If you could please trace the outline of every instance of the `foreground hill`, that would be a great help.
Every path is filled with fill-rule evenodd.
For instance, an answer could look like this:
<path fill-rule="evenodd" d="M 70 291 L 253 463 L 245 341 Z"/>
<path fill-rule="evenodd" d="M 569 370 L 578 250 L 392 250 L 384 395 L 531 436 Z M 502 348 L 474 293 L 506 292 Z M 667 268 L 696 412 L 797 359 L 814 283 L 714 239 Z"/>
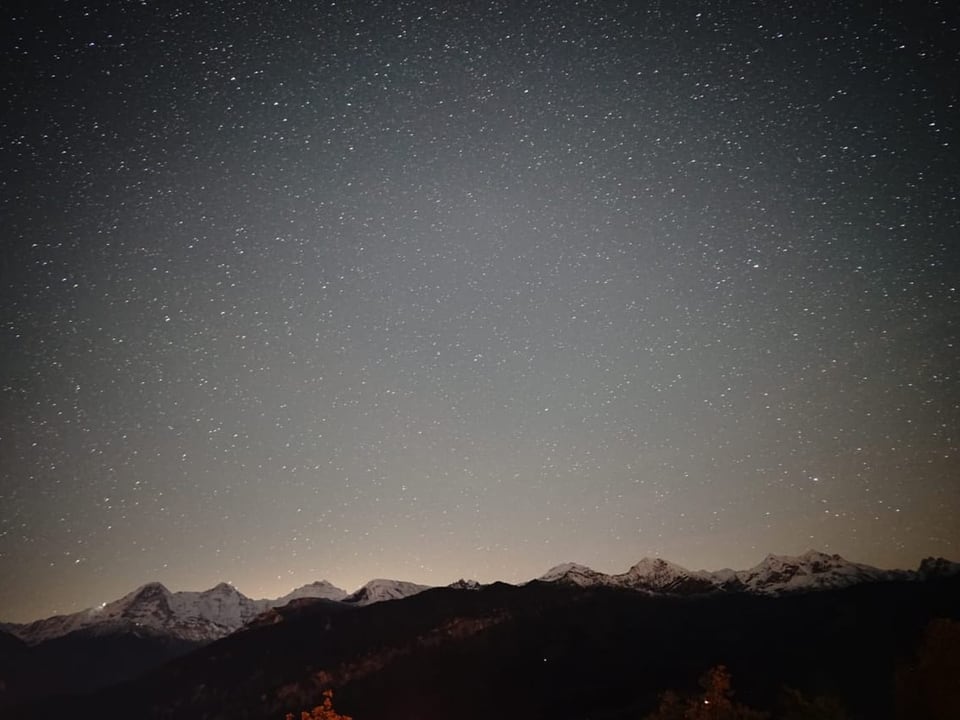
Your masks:
<path fill-rule="evenodd" d="M 887 581 L 785 596 L 730 593 L 691 596 L 653 596 L 621 588 L 536 582 L 520 587 L 497 584 L 474 591 L 435 588 L 398 601 L 361 606 L 340 602 L 303 600 L 273 611 L 270 622 L 249 628 L 200 649 L 129 684 L 92 695 L 10 711 L 5 717 L 53 717 L 66 707 L 82 718 L 279 718 L 319 702 L 323 689 L 335 688 L 338 709 L 360 720 L 470 720 L 496 716 L 524 718 L 637 718 L 652 709 L 661 689 L 690 687 L 705 669 L 724 662 L 734 674 L 740 699 L 756 707 L 771 707 L 783 683 L 810 693 L 841 697 L 854 717 L 893 718 L 895 671 L 912 657 L 922 630 L 932 618 L 960 616 L 960 580 L 956 576 L 918 581 Z"/>

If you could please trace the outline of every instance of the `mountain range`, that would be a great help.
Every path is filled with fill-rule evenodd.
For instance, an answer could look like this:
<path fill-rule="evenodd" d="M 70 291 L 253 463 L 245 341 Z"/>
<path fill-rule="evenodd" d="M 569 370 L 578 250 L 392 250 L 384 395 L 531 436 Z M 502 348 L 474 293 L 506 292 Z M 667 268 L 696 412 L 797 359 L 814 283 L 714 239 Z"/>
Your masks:
<path fill-rule="evenodd" d="M 68 707 L 76 716 L 167 718 L 275 718 L 316 705 L 325 689 L 336 688 L 339 708 L 362 720 L 428 720 L 455 717 L 471 720 L 497 715 L 570 719 L 587 717 L 636 719 L 652 707 L 663 688 L 690 685 L 710 665 L 728 663 L 737 678 L 738 696 L 769 708 L 784 681 L 807 692 L 838 696 L 857 712 L 850 717 L 891 718 L 894 688 L 888 680 L 910 658 L 925 627 L 936 618 L 957 618 L 960 605 L 960 565 L 941 559 L 926 559 L 916 571 L 884 571 L 814 551 L 795 557 L 771 555 L 749 570 L 691 571 L 661 559 L 643 559 L 624 573 L 608 575 L 582 565 L 564 564 L 520 586 L 462 580 L 442 588 L 376 579 L 351 594 L 320 580 L 274 600 L 251 600 L 225 582 L 203 592 L 173 592 L 153 582 L 96 609 L 21 625 L 8 625 L 0 635 L 0 717 L 52 718 Z"/>
<path fill-rule="evenodd" d="M 811 550 L 799 556 L 769 555 L 757 565 L 746 570 L 692 571 L 660 558 L 644 558 L 623 574 L 608 575 L 578 564 L 559 564 L 538 579 L 547 582 L 557 582 L 584 587 L 616 587 L 657 594 L 692 595 L 720 592 L 743 592 L 772 595 L 845 587 L 866 582 L 921 579 L 935 572 L 955 572 L 960 565 L 941 559 L 926 559 L 917 571 L 883 570 L 868 565 L 851 562 L 839 556 Z"/>
<path fill-rule="evenodd" d="M 1 624 L 0 629 L 32 646 L 82 630 L 87 634 L 113 634 L 127 632 L 161 636 L 194 643 L 208 642 L 230 635 L 270 610 L 282 607 L 295 600 L 326 600 L 360 606 L 408 597 L 424 591 L 430 586 L 395 580 L 374 579 L 351 594 L 323 580 L 302 586 L 279 598 L 252 600 L 228 583 L 221 583 L 208 590 L 172 592 L 158 582 L 148 583 L 110 603 L 68 615 L 56 616 L 26 624 Z M 918 580 L 960 572 L 960 565 L 940 558 L 927 558 L 916 571 L 884 570 L 846 560 L 840 556 L 811 551 L 799 556 L 769 555 L 755 567 L 744 570 L 692 571 L 660 558 L 644 558 L 624 573 L 609 575 L 575 563 L 560 564 L 535 580 L 579 587 L 614 587 L 650 594 L 689 595 L 738 592 L 771 595 L 839 588 L 870 582 Z M 449 587 L 457 589 L 476 589 L 481 586 L 474 581 L 460 580 Z"/>

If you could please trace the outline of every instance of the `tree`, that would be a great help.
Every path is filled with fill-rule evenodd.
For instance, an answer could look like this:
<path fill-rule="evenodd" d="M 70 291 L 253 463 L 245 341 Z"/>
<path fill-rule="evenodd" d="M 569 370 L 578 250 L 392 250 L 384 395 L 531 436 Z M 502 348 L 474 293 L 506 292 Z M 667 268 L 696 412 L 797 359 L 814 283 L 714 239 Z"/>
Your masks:
<path fill-rule="evenodd" d="M 333 708 L 332 697 L 333 699 L 333 691 L 328 689 L 323 692 L 323 700 L 321 705 L 314 707 L 311 712 L 303 711 L 300 714 L 300 720 L 352 720 L 352 717 L 337 713 Z M 295 720 L 295 715 L 292 713 L 286 713 L 286 720 Z"/>
<path fill-rule="evenodd" d="M 666 690 L 660 697 L 660 702 L 656 712 L 646 717 L 645 720 L 684 720 L 688 717 L 686 715 L 689 705 L 689 700 L 684 699 L 673 690 Z"/>
<path fill-rule="evenodd" d="M 702 691 L 699 695 L 683 697 L 672 691 L 668 691 L 661 696 L 660 703 L 656 712 L 647 716 L 646 720 L 763 720 L 767 715 L 734 701 L 731 676 L 726 667 L 721 664 L 710 669 L 701 677 L 700 684 Z"/>

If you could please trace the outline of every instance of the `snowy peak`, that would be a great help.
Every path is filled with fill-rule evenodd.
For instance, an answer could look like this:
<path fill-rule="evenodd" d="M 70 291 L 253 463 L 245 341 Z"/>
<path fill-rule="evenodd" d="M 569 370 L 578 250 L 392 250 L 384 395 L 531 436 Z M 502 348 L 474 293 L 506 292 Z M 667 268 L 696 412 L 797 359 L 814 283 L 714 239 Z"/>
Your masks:
<path fill-rule="evenodd" d="M 409 582 L 383 579 L 376 579 L 370 581 L 353 593 L 345 598 L 343 602 L 359 605 L 365 605 L 408 597 L 428 589 L 430 587 Z"/>
<path fill-rule="evenodd" d="M 173 614 L 170 604 L 172 595 L 166 587 L 159 583 L 154 582 L 144 585 L 118 600 L 103 606 L 97 614 L 101 620 L 107 619 L 128 620 L 138 624 L 146 624 L 152 627 L 155 623 L 150 620 L 157 618 L 170 618 Z"/>
<path fill-rule="evenodd" d="M 658 594 L 691 595 L 721 592 L 748 592 L 771 595 L 846 587 L 859 583 L 898 580 L 915 580 L 955 573 L 960 575 L 960 564 L 940 559 L 926 559 L 918 572 L 886 571 L 867 565 L 850 562 L 839 556 L 811 550 L 799 556 L 769 555 L 759 564 L 747 570 L 692 571 L 660 558 L 644 558 L 624 573 L 610 576 L 580 565 L 570 563 L 556 566 L 540 577 L 541 581 L 571 584 L 583 587 L 611 586 Z"/>
<path fill-rule="evenodd" d="M 128 595 L 127 597 L 132 597 L 132 596 L 148 598 L 153 597 L 169 596 L 171 593 L 161 582 L 150 582 L 141 586 Z"/>
<path fill-rule="evenodd" d="M 97 612 L 102 616 L 121 616 L 138 608 L 145 608 L 150 607 L 161 611 L 165 608 L 169 611 L 169 600 L 172 594 L 165 586 L 158 582 L 152 582 L 141 586 L 119 599 L 103 606 Z"/>
<path fill-rule="evenodd" d="M 768 555 L 760 564 L 750 569 L 736 573 L 737 578 L 747 591 L 765 594 L 770 594 L 844 587 L 860 583 L 896 579 L 896 574 L 869 566 L 850 562 L 838 555 L 831 555 L 811 550 L 799 556 Z"/>
<path fill-rule="evenodd" d="M 297 588 L 271 603 L 274 607 L 285 605 L 291 601 L 305 598 L 318 599 L 324 599 L 338 601 L 344 600 L 348 595 L 345 591 L 325 580 L 320 580 Z"/>
<path fill-rule="evenodd" d="M 160 583 L 151 581 L 115 601 L 70 615 L 53 617 L 26 625 L 11 626 L 12 632 L 29 644 L 35 644 L 79 630 L 154 632 L 176 638 L 198 642 L 214 640 L 236 631 L 266 610 L 278 604 L 285 604 L 292 598 L 288 596 L 279 600 L 251 600 L 229 583 L 222 582 L 206 591 L 198 592 L 172 592 Z M 346 593 L 327 583 L 315 583 L 295 591 L 297 597 L 345 597 Z"/>
<path fill-rule="evenodd" d="M 15 634 L 30 644 L 35 644 L 79 630 L 95 629 L 99 632 L 130 630 L 137 631 L 151 631 L 186 640 L 201 641 L 215 639 L 235 630 L 259 611 L 257 604 L 225 583 L 205 592 L 183 592 L 173 593 L 160 583 L 150 582 L 110 603 L 69 615 L 55 617 L 16 627 Z"/>
<path fill-rule="evenodd" d="M 586 566 L 574 563 L 565 563 L 553 567 L 538 579 L 544 582 L 553 582 L 584 587 L 607 585 L 611 584 L 611 577 L 603 573 L 594 570 Z"/>
<path fill-rule="evenodd" d="M 32 646 L 45 640 L 66 635 L 72 632 L 86 628 L 98 622 L 100 609 L 90 609 L 67 615 L 59 615 L 35 621 L 24 625 L 8 624 L 4 629 Z"/>
<path fill-rule="evenodd" d="M 676 594 L 692 594 L 710 592 L 717 589 L 718 584 L 710 574 L 702 571 L 694 572 L 675 564 L 659 558 L 644 558 L 622 575 L 615 576 L 620 586 L 653 592 Z"/>
<path fill-rule="evenodd" d="M 262 604 L 248 598 L 226 582 L 202 592 L 171 592 L 159 583 L 148 583 L 120 599 L 93 611 L 91 624 L 120 628 L 129 627 L 147 629 L 182 639 L 200 641 L 215 639 L 238 629 L 263 609 Z"/>
<path fill-rule="evenodd" d="M 625 573 L 611 576 L 576 563 L 567 563 L 556 566 L 540 577 L 540 581 L 558 583 L 583 587 L 595 587 L 599 586 L 620 587 L 647 592 L 679 594 L 688 594 L 712 591 L 716 589 L 714 582 L 708 573 L 690 571 L 677 565 L 658 558 L 644 558 Z"/>

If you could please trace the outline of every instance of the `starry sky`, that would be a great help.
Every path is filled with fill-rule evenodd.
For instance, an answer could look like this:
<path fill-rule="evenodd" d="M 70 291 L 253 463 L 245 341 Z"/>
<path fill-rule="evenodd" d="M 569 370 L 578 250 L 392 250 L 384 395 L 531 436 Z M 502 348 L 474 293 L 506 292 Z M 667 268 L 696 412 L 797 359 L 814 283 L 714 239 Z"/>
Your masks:
<path fill-rule="evenodd" d="M 376 576 L 440 585 L 461 578 L 522 582 L 565 560 L 620 573 L 644 556 L 661 556 L 690 568 L 750 567 L 769 552 L 795 554 L 814 548 L 884 567 L 912 567 L 928 554 L 960 559 L 960 291 L 960 23 L 950 2 L 875 3 L 707 1 L 216 2 L 176 4 L 103 0 L 4 10 L 0 54 L 0 619 L 23 621 L 109 601 L 149 580 L 198 591 L 226 579 L 251 597 L 272 597 L 322 577 L 350 591 Z"/>

